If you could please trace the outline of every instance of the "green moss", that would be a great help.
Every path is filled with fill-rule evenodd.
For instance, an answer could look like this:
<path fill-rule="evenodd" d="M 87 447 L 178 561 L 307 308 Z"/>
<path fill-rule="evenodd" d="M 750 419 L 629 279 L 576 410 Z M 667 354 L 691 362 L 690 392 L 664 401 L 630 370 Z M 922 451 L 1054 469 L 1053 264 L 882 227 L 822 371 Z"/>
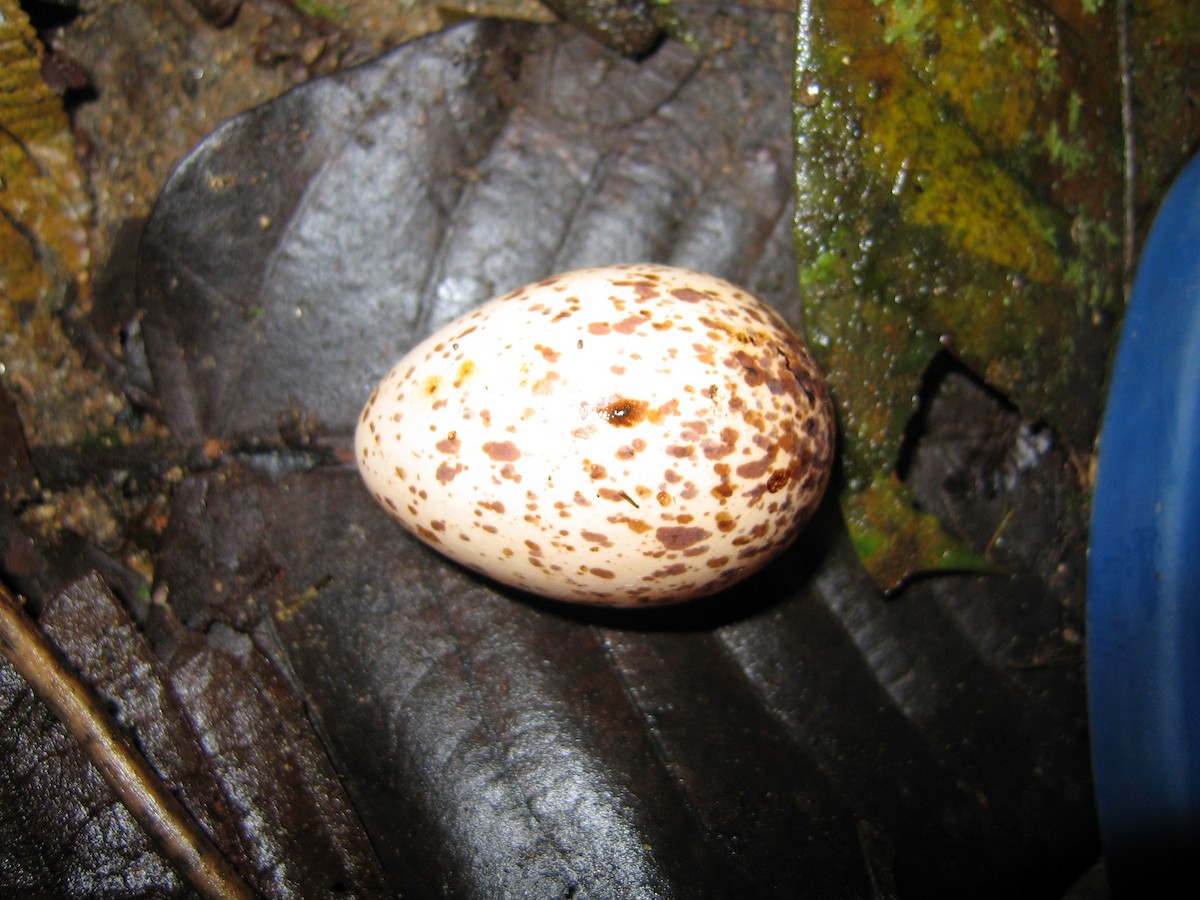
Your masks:
<path fill-rule="evenodd" d="M 1077 92 L 1072 92 L 1068 99 L 1067 122 L 1065 134 L 1061 132 L 1057 121 L 1051 121 L 1043 139 L 1045 149 L 1051 161 L 1061 166 L 1066 176 L 1072 176 L 1094 165 L 1095 159 L 1080 128 L 1082 101 Z"/>
<path fill-rule="evenodd" d="M 1036 66 L 1036 76 L 1039 89 L 1046 94 L 1052 93 L 1061 85 L 1062 79 L 1058 58 L 1059 50 L 1054 44 L 1048 43 L 1041 46 L 1038 54 Z"/>
<path fill-rule="evenodd" d="M 1092 445 L 1100 399 L 1080 395 L 1081 367 L 1107 352 L 1094 311 L 1119 308 L 1121 242 L 1112 229 L 1122 183 L 1116 105 L 1101 104 L 1106 76 L 1089 56 L 1055 38 L 1041 12 L 1005 3 L 962 7 L 948 0 L 813 0 L 813 27 L 797 43 L 796 146 L 796 243 L 806 328 L 837 399 L 842 435 L 843 507 L 859 554 L 880 585 L 923 568 L 968 567 L 979 560 L 915 509 L 893 472 L 924 372 L 943 345 L 1026 414 L 1052 423 L 1074 450 L 1085 454 Z M 1109 17 L 1101 17 L 1084 37 L 1093 45 L 1113 43 Z M 804 89 L 819 83 L 819 98 Z"/>
<path fill-rule="evenodd" d="M 294 5 L 302 14 L 324 21 L 337 24 L 345 20 L 347 16 L 347 11 L 341 3 L 324 0 L 295 0 Z"/>
<path fill-rule="evenodd" d="M 118 430 L 112 426 L 101 426 L 85 434 L 81 441 L 82 447 L 90 449 L 109 449 L 121 445 L 121 436 Z"/>
<path fill-rule="evenodd" d="M 950 534 L 935 516 L 915 512 L 908 489 L 893 477 L 876 477 L 865 491 L 843 498 L 843 512 L 849 525 L 856 551 L 878 584 L 886 589 L 896 589 L 912 572 L 945 569 L 996 572 L 995 565 Z"/>
<path fill-rule="evenodd" d="M 900 42 L 913 46 L 918 45 L 925 33 L 929 14 L 925 0 L 871 0 L 878 7 L 887 6 L 887 23 L 884 33 L 884 40 L 888 45 Z"/>

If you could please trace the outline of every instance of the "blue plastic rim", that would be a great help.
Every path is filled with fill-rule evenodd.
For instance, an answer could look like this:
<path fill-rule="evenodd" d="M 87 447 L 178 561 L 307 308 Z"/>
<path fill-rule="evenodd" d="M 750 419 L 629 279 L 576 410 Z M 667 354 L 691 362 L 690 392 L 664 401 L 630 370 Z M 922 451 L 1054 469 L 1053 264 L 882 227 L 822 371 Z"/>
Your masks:
<path fill-rule="evenodd" d="M 1090 539 L 1087 635 L 1089 709 L 1097 806 L 1107 868 L 1114 890 L 1131 893 L 1177 872 L 1193 884 L 1200 853 L 1200 159 L 1195 158 L 1176 181 L 1156 217 L 1141 258 L 1123 324 L 1101 435 Z"/>

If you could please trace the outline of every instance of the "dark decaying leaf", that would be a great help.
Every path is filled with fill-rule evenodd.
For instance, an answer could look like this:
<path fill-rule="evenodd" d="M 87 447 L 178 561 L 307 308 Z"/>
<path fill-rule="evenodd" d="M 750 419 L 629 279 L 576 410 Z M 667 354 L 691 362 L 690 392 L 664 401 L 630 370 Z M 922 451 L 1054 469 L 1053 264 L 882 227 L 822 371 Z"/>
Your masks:
<path fill-rule="evenodd" d="M 274 479 L 255 475 L 193 482 L 165 572 L 179 608 L 206 616 L 203 591 L 219 582 L 231 609 L 259 604 L 270 614 L 298 680 L 395 885 L 454 896 L 669 896 L 772 896 L 804 883 L 815 897 L 869 895 L 857 828 L 866 822 L 896 850 L 896 880 L 924 896 L 1054 894 L 1088 858 L 1093 842 L 1078 649 L 1063 624 L 1080 616 L 1039 579 L 958 579 L 914 585 L 901 605 L 884 602 L 859 570 L 830 507 L 816 526 L 822 561 L 815 572 L 797 549 L 761 577 L 719 600 L 647 616 L 588 617 L 529 603 L 477 581 L 407 540 L 361 490 L 352 471 Z M 240 538 L 216 559 L 196 549 L 221 544 L 235 528 Z M 258 576 L 264 561 L 278 574 L 268 583 Z M 1027 526 L 1017 522 L 1009 539 L 1020 543 Z M 1077 567 L 1080 544 L 1066 557 Z"/>
<path fill-rule="evenodd" d="M 0 808 L 7 813 L 0 817 L 0 886 L 8 896 L 96 897 L 123 891 L 140 892 L 148 896 L 181 894 L 183 883 L 158 853 L 125 807 L 118 803 L 97 771 L 88 764 L 85 754 L 51 713 L 33 697 L 31 690 L 6 659 L 0 658 L 0 735 L 5 764 L 0 770 Z"/>
<path fill-rule="evenodd" d="M 0 500 L 7 506 L 27 499 L 32 492 L 36 477 L 30 462 L 24 434 L 15 404 L 6 387 L 0 382 Z"/>
<path fill-rule="evenodd" d="M 546 0 L 546 5 L 562 18 L 583 29 L 617 52 L 635 58 L 643 56 L 651 51 L 662 38 L 662 31 L 654 16 L 655 5 L 649 0 Z"/>
<path fill-rule="evenodd" d="M 216 470 L 184 477 L 156 572 L 176 617 L 188 629 L 271 631 L 397 895 L 473 897 L 862 897 L 1057 896 L 1096 855 L 1077 629 L 1083 542 L 1066 528 L 1049 550 L 1040 546 L 1071 472 L 1060 454 L 1026 453 L 1016 414 L 972 383 L 947 380 L 948 420 L 978 423 L 956 435 L 936 428 L 910 452 L 914 488 L 963 517 L 966 541 L 998 534 L 1014 577 L 954 577 L 914 583 L 899 603 L 885 602 L 861 568 L 834 506 L 827 504 L 800 543 L 760 575 L 718 598 L 642 614 L 581 612 L 524 598 L 465 573 L 404 536 L 367 495 L 350 465 L 313 465 L 323 454 L 272 450 L 302 420 L 304 439 L 341 448 L 373 382 L 422 334 L 490 296 L 572 265 L 645 259 L 695 265 L 744 283 L 797 322 L 799 306 L 788 234 L 792 12 L 740 6 L 688 20 L 701 38 L 696 49 L 669 42 L 636 64 L 566 29 L 474 23 L 411 44 L 373 64 L 304 87 L 219 129 L 174 175 L 148 224 L 140 261 L 146 339 L 166 417 L 182 441 L 214 436 L 240 443 Z"/>
<path fill-rule="evenodd" d="M 314 734 L 286 682 L 249 636 L 218 625 L 203 636 L 161 620 L 157 654 L 97 577 L 80 580 L 49 600 L 38 622 L 65 659 L 99 693 L 141 752 L 261 897 L 311 897 L 346 892 L 357 897 L 384 893 L 379 865 Z M 4 733 L 11 744 L 2 791 L 24 811 L 20 833 L 4 844 L 9 855 L 2 883 L 7 891 L 58 883 L 58 896 L 103 896 L 122 889 L 145 895 L 186 893 L 186 882 L 164 860 L 55 721 L 12 679 L 6 680 L 8 717 L 27 717 L 30 727 Z M 73 837 L 64 838 L 63 822 L 86 818 Z"/>
<path fill-rule="evenodd" d="M 786 52 L 784 18 L 777 16 L 764 46 L 739 51 L 746 61 L 714 66 L 679 44 L 668 44 L 641 65 L 616 57 L 582 35 L 492 23 L 455 29 L 357 70 L 313 83 L 222 128 L 177 171 L 146 230 L 141 261 L 146 341 L 169 423 L 181 436 L 270 436 L 290 412 L 317 417 L 330 432 L 347 433 L 369 391 L 414 339 L 486 299 L 551 273 L 587 264 L 658 259 L 698 266 L 762 290 L 796 319 L 796 289 L 787 246 L 788 162 L 786 84 L 759 85 L 756 77 L 768 54 Z"/>

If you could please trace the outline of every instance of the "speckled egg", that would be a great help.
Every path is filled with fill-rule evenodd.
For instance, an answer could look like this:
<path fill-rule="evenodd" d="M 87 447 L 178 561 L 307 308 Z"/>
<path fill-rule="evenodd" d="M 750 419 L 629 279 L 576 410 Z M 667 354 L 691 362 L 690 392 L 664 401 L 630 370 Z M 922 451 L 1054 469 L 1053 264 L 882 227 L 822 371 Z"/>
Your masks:
<path fill-rule="evenodd" d="M 559 274 L 492 300 L 426 338 L 399 362 L 370 396 L 356 428 L 356 460 L 372 494 L 408 530 L 447 557 L 519 589 L 562 600 L 605 605 L 635 605 L 681 601 L 719 591 L 756 571 L 791 543 L 814 510 L 830 477 L 835 425 L 827 390 L 804 343 L 772 309 L 731 283 L 696 271 L 640 263 Z"/>

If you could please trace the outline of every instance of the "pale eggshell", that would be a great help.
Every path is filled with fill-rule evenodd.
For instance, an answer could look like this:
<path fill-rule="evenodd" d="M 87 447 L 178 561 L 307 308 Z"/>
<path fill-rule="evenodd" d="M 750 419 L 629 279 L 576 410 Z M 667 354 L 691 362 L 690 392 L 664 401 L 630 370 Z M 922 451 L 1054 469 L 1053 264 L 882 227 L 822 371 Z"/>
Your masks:
<path fill-rule="evenodd" d="M 773 310 L 736 286 L 711 276 L 673 267 L 641 264 L 579 270 L 555 276 L 489 301 L 418 344 L 383 380 L 364 407 L 356 432 L 356 460 L 374 496 L 404 527 L 447 557 L 503 583 L 556 599 L 605 605 L 633 605 L 679 601 L 716 592 L 753 573 L 790 544 L 813 511 L 829 481 L 835 425 L 828 392 L 804 343 Z"/>

